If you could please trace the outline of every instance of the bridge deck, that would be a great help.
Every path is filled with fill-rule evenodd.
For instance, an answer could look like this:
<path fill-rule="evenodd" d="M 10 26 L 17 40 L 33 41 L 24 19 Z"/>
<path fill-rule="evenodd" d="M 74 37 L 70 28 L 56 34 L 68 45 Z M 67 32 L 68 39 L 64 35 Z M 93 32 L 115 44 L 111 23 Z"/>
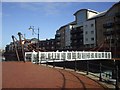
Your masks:
<path fill-rule="evenodd" d="M 104 90 L 103 86 L 89 78 L 85 76 L 78 74 L 74 72 L 67 71 L 60 69 L 58 69 L 47 67 L 40 65 L 36 65 L 29 62 L 24 63 L 22 62 L 2 62 L 2 84 L 3 88 L 57 88 L 61 89 L 66 88 L 84 88 L 82 89 L 91 88 L 100 88 L 100 90 Z"/>

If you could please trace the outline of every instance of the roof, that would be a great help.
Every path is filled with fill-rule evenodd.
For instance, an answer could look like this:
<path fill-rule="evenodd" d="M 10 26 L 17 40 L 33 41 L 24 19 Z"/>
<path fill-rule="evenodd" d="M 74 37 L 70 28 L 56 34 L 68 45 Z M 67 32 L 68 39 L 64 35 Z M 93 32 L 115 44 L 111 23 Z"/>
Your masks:
<path fill-rule="evenodd" d="M 105 15 L 107 11 L 102 11 L 104 12 L 101 12 L 98 14 L 88 19 L 88 20 L 97 18 Z"/>
<path fill-rule="evenodd" d="M 68 25 L 75 25 L 76 23 L 76 21 L 74 21 L 67 24 Z"/>
<path fill-rule="evenodd" d="M 88 20 L 93 19 L 104 16 L 105 15 L 115 6 L 120 4 L 120 0 L 119 2 L 115 3 L 111 8 L 105 11 L 101 12 L 98 14 L 88 19 Z"/>
<path fill-rule="evenodd" d="M 81 9 L 77 11 L 72 15 L 76 15 L 78 12 L 86 10 L 86 11 L 90 11 L 97 14 L 98 12 L 94 10 L 88 9 Z"/>

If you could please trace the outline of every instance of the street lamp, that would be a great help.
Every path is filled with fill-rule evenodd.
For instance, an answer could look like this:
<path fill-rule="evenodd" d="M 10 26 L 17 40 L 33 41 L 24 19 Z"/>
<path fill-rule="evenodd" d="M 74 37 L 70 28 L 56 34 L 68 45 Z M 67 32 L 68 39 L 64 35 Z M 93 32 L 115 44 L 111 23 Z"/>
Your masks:
<path fill-rule="evenodd" d="M 39 61 L 39 28 L 37 29 L 38 31 L 36 34 L 34 26 L 30 26 L 29 30 L 33 31 L 32 32 L 32 35 L 37 34 L 38 36 L 38 41 L 37 45 L 38 53 L 37 58 Z"/>

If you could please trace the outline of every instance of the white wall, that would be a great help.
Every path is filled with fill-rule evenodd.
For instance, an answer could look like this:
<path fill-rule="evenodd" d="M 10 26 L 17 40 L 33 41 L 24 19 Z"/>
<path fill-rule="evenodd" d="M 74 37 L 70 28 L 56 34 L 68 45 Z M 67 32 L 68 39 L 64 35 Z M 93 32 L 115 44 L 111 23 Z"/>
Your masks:
<path fill-rule="evenodd" d="M 96 44 L 96 35 L 95 24 L 95 20 L 90 20 L 85 22 L 84 21 L 83 30 L 84 28 L 83 33 L 84 45 L 89 44 Z M 94 38 L 94 40 L 90 40 L 93 38 Z M 90 25 L 94 24 L 93 25 L 93 26 Z"/>
<path fill-rule="evenodd" d="M 87 16 L 88 19 L 98 14 L 91 12 L 93 11 L 87 11 L 88 18 Z"/>

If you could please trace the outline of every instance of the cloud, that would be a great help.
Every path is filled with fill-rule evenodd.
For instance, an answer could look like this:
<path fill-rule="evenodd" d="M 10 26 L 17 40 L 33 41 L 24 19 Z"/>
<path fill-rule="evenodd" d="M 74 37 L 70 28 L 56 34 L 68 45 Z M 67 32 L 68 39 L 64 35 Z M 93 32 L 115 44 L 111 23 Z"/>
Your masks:
<path fill-rule="evenodd" d="M 71 5 L 69 4 L 71 3 L 64 2 L 66 3 L 49 2 L 42 2 L 36 3 L 38 2 L 34 3 L 30 3 L 26 2 L 28 3 L 24 2 L 23 3 L 19 3 L 19 6 L 20 8 L 30 10 L 34 12 L 34 11 L 37 12 L 38 11 L 44 13 L 45 15 L 49 15 L 60 14 L 62 10 L 60 9 L 63 9 Z"/>

